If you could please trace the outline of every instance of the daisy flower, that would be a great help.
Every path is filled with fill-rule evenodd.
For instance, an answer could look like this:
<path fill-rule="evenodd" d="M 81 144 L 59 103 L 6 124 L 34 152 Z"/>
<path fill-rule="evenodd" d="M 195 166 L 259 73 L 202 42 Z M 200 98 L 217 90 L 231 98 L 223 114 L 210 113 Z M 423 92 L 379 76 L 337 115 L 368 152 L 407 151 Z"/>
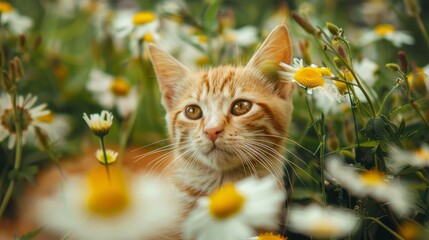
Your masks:
<path fill-rule="evenodd" d="M 403 44 L 410 45 L 414 44 L 414 40 L 412 36 L 407 33 L 406 32 L 397 30 L 393 25 L 389 24 L 379 24 L 375 26 L 373 30 L 370 30 L 366 32 L 362 35 L 360 40 L 360 44 L 364 46 L 376 41 L 378 41 L 384 39 L 390 42 L 396 47 L 401 47 Z"/>
<path fill-rule="evenodd" d="M 426 95 L 429 90 L 429 64 L 424 67 L 419 67 L 417 66 L 413 68 L 413 71 L 408 74 L 407 79 L 409 83 L 411 90 L 419 93 L 423 95 Z"/>
<path fill-rule="evenodd" d="M 266 232 L 268 233 L 263 233 L 256 237 L 251 237 L 247 239 L 249 240 L 287 240 L 287 238 L 282 236 L 279 234 L 274 234 L 270 232 Z"/>
<path fill-rule="evenodd" d="M 119 77 L 115 77 L 97 69 L 93 69 L 90 73 L 90 78 L 86 88 L 94 94 L 96 99 L 101 106 L 109 109 L 116 108 L 120 116 L 126 118 L 134 112 L 137 107 L 138 102 L 137 89 L 131 85 L 125 78 Z"/>
<path fill-rule="evenodd" d="M 144 43 L 151 42 L 155 42 L 159 40 L 158 29 L 160 26 L 160 22 L 158 16 L 154 12 L 148 11 L 143 11 L 137 12 L 134 10 L 127 9 L 127 10 L 118 10 L 112 22 L 113 31 L 113 35 L 117 38 L 122 39 L 128 37 L 129 42 L 129 48 L 133 56 L 140 56 L 140 49 L 139 44 Z M 147 43 L 143 46 L 146 47 Z"/>
<path fill-rule="evenodd" d="M 279 71 L 279 74 L 284 77 L 287 81 L 296 82 L 300 86 L 306 89 L 307 93 L 311 94 L 315 91 L 321 91 L 327 96 L 331 99 L 341 103 L 342 97 L 339 92 L 334 82 L 329 78 L 333 76 L 328 68 L 320 68 L 315 65 L 309 66 L 304 66 L 302 59 L 296 59 L 296 57 L 293 61 L 293 65 L 289 65 L 285 63 L 280 63 L 280 66 L 284 68 L 285 71 Z"/>
<path fill-rule="evenodd" d="M 70 123 L 70 118 L 64 114 L 58 114 L 51 112 L 47 114 L 39 117 L 37 117 L 38 125 L 40 128 L 44 130 L 51 141 L 57 143 L 64 141 L 66 136 L 70 131 L 71 130 Z M 35 138 L 31 136 L 28 136 L 29 143 L 33 143 Z M 31 131 L 29 134 L 33 134 Z"/>
<path fill-rule="evenodd" d="M 20 15 L 16 9 L 9 3 L 4 1 L 0 1 L 1 24 L 4 25 L 8 25 L 9 30 L 15 34 L 21 34 L 25 32 L 33 26 L 33 22 L 32 19 L 26 16 Z"/>
<path fill-rule="evenodd" d="M 408 214 L 410 210 L 410 195 L 405 185 L 386 176 L 384 173 L 377 170 L 357 171 L 353 167 L 344 165 L 339 159 L 333 158 L 327 161 L 326 168 L 332 180 L 346 189 L 352 194 L 361 198 L 367 196 L 371 197 L 381 202 L 386 202 L 391 209 L 399 215 Z"/>
<path fill-rule="evenodd" d="M 42 104 L 34 106 L 37 100 L 37 97 L 29 95 L 27 97 L 19 96 L 17 98 L 16 106 L 19 113 L 21 117 L 20 120 L 20 126 L 23 133 L 22 141 L 24 145 L 29 133 L 35 134 L 33 129 L 36 127 L 44 128 L 43 122 L 40 119 L 50 114 L 50 111 L 46 109 L 47 104 Z M 15 118 L 10 99 L 9 95 L 3 93 L 0 97 L 0 142 L 1 142 L 8 138 L 8 148 L 11 149 L 14 147 L 16 140 Z"/>
<path fill-rule="evenodd" d="M 76 176 L 68 179 L 60 190 L 53 195 L 38 202 L 37 215 L 40 223 L 46 226 L 46 229 L 63 234 L 69 233 L 77 239 L 132 239 L 158 239 L 173 228 L 177 226 L 180 213 L 179 201 L 176 197 L 176 189 L 156 177 L 148 176 L 127 176 L 121 168 L 111 167 L 108 176 L 103 166 L 98 165 L 83 176 Z"/>
<path fill-rule="evenodd" d="M 223 34 L 223 38 L 226 43 L 232 43 L 237 45 L 238 46 L 243 47 L 247 47 L 252 45 L 258 42 L 259 41 L 259 37 L 257 35 L 257 28 L 253 26 L 244 26 L 244 27 L 237 29 L 233 29 L 229 28 L 224 30 Z"/>
<path fill-rule="evenodd" d="M 374 86 L 376 79 L 376 72 L 377 72 L 379 68 L 378 64 L 371 60 L 367 58 L 364 58 L 358 62 L 354 62 L 353 64 L 353 68 L 354 70 L 367 85 L 371 87 Z"/>
<path fill-rule="evenodd" d="M 386 164 L 387 166 L 392 172 L 397 173 L 407 166 L 412 166 L 418 168 L 422 168 L 429 167 L 429 145 L 423 144 L 420 148 L 414 151 L 408 151 L 402 150 L 395 148 L 390 148 L 390 161 L 387 161 Z"/>
<path fill-rule="evenodd" d="M 322 239 L 338 238 L 346 236 L 353 233 L 358 228 L 359 222 L 358 216 L 353 212 L 342 208 L 324 207 L 314 204 L 305 207 L 299 206 L 294 206 L 289 210 L 288 217 L 289 220 L 288 227 L 291 231 L 296 232 L 310 236 L 313 238 Z"/>
<path fill-rule="evenodd" d="M 253 229 L 257 227 L 268 229 L 272 229 L 276 227 L 277 223 L 276 219 L 280 210 L 285 197 L 283 192 L 279 190 L 273 177 L 267 177 L 260 180 L 253 178 L 248 178 L 236 183 L 228 183 L 207 197 L 199 198 L 197 206 L 191 213 L 184 225 L 184 238 L 200 240 L 223 239 L 228 240 L 249 238 L 255 234 Z"/>
<path fill-rule="evenodd" d="M 43 5 L 43 6 L 49 13 L 54 15 L 57 16 L 65 18 L 70 18 L 74 16 L 76 14 L 77 10 L 77 2 L 79 1 L 61 0 L 43 0 L 45 1 L 41 1 Z"/>
<path fill-rule="evenodd" d="M 93 133 L 97 136 L 102 137 L 108 134 L 109 131 L 113 122 L 113 114 L 109 112 L 104 110 L 100 112 L 102 113 L 100 114 L 92 114 L 88 117 L 89 116 L 85 113 L 83 114 L 83 118 Z"/>
<path fill-rule="evenodd" d="M 109 149 L 106 149 L 107 164 L 111 164 L 115 162 L 117 158 L 118 154 L 119 153 Z M 101 148 L 96 151 L 96 157 L 98 161 L 102 164 L 105 164 L 104 154 Z"/>

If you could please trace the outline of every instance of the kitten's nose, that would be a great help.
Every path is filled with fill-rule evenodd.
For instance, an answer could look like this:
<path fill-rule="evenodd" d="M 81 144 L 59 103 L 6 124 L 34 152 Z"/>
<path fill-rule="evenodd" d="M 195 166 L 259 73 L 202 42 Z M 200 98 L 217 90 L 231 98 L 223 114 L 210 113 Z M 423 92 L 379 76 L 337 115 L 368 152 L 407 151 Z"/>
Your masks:
<path fill-rule="evenodd" d="M 205 129 L 204 131 L 207 135 L 210 140 L 214 143 L 218 137 L 221 132 L 223 132 L 223 128 L 219 127 L 217 127 L 213 128 Z"/>

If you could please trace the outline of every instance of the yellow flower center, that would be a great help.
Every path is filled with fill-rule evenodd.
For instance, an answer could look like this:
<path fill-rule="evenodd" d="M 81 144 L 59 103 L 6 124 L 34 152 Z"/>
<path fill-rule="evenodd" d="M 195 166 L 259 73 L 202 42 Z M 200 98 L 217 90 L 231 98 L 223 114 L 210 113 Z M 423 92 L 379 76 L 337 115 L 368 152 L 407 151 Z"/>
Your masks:
<path fill-rule="evenodd" d="M 410 85 L 411 90 L 414 91 L 420 92 L 424 94 L 426 93 L 427 89 L 426 85 L 426 81 L 427 75 L 425 74 L 423 69 L 419 67 L 416 67 L 412 72 L 411 71 L 407 77 L 407 80 Z"/>
<path fill-rule="evenodd" d="M 12 11 L 13 10 L 13 6 L 10 4 L 6 2 L 2 1 L 0 1 L 0 13 L 8 13 Z"/>
<path fill-rule="evenodd" d="M 45 123 L 52 123 L 55 118 L 54 114 L 51 112 L 48 113 L 48 114 L 41 116 L 37 117 L 37 120 Z"/>
<path fill-rule="evenodd" d="M 417 158 L 418 157 L 421 161 L 428 162 L 429 162 L 429 149 L 422 149 L 422 148 L 416 151 Z"/>
<path fill-rule="evenodd" d="M 238 213 L 243 207 L 245 202 L 245 198 L 238 192 L 236 188 L 232 183 L 228 183 L 213 193 L 209 197 L 209 210 L 212 216 L 218 219 L 225 219 L 230 217 Z"/>
<path fill-rule="evenodd" d="M 137 26 L 137 25 L 141 25 L 149 23 L 155 20 L 156 19 L 156 15 L 153 12 L 143 11 L 135 14 L 133 18 L 133 24 Z"/>
<path fill-rule="evenodd" d="M 323 68 L 315 68 L 323 75 L 321 76 L 331 77 L 333 75 L 329 68 L 321 67 Z"/>
<path fill-rule="evenodd" d="M 113 94 L 117 96 L 127 96 L 130 90 L 131 90 L 131 86 L 130 85 L 125 79 L 119 77 L 115 79 L 114 80 L 111 85 L 111 87 L 110 89 Z"/>
<path fill-rule="evenodd" d="M 207 36 L 203 35 L 199 35 L 198 37 L 198 41 L 201 43 L 207 43 L 208 41 L 208 40 Z"/>
<path fill-rule="evenodd" d="M 375 33 L 380 36 L 385 36 L 395 31 L 395 27 L 393 25 L 387 24 L 378 24 L 380 25 L 376 25 L 374 29 Z"/>
<path fill-rule="evenodd" d="M 117 215 L 127 209 L 130 203 L 130 198 L 124 174 L 120 168 L 110 167 L 108 176 L 104 166 L 99 165 L 90 171 L 87 176 L 88 190 L 86 201 L 87 209 L 92 213 L 104 217 L 109 217 Z"/>
<path fill-rule="evenodd" d="M 259 235 L 258 238 L 258 240 L 287 240 L 287 238 L 280 235 L 274 235 L 273 233 L 269 232 L 268 233 L 264 233 Z"/>
<path fill-rule="evenodd" d="M 106 152 L 107 164 L 111 164 L 115 162 L 117 158 L 118 154 L 118 153 L 112 150 L 106 150 Z M 100 149 L 96 151 L 96 157 L 98 161 L 102 164 L 105 164 L 105 161 L 103 151 Z"/>
<path fill-rule="evenodd" d="M 209 64 L 209 58 L 207 56 L 203 56 L 198 58 L 195 60 L 196 65 L 199 66 L 203 66 Z"/>
<path fill-rule="evenodd" d="M 295 80 L 301 85 L 307 88 L 312 88 L 320 86 L 323 86 L 324 84 L 323 74 L 322 74 L 320 69 L 318 68 L 309 67 L 305 67 L 300 69 L 295 73 Z"/>
<path fill-rule="evenodd" d="M 367 171 L 360 173 L 360 176 L 362 181 L 365 185 L 374 186 L 383 185 L 386 183 L 385 180 L 385 176 L 382 172 L 375 170 L 370 170 L 368 171 Z"/>
<path fill-rule="evenodd" d="M 334 82 L 338 89 L 340 93 L 344 95 L 348 91 L 347 84 L 344 82 L 338 81 L 334 81 Z M 354 78 L 351 72 L 347 70 L 344 70 L 343 72 L 343 76 L 346 81 L 351 82 L 355 79 Z"/>
<path fill-rule="evenodd" d="M 310 230 L 312 236 L 314 236 L 318 238 L 329 238 L 335 234 L 336 232 L 337 234 L 337 228 L 331 224 L 324 222 L 321 221 L 312 226 Z"/>
<path fill-rule="evenodd" d="M 407 221 L 401 225 L 400 228 L 400 232 L 401 236 L 405 239 L 418 239 L 416 238 L 420 230 L 419 226 L 415 223 L 410 221 Z"/>
<path fill-rule="evenodd" d="M 149 33 L 145 33 L 143 36 L 143 41 L 146 42 L 155 42 L 155 40 L 152 34 L 148 32 Z"/>

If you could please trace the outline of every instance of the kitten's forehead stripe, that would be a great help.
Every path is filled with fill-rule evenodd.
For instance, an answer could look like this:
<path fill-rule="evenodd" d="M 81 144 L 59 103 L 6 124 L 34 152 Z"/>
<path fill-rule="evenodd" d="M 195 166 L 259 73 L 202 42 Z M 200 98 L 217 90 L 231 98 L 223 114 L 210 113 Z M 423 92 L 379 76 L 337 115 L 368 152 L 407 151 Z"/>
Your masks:
<path fill-rule="evenodd" d="M 224 78 L 219 89 L 220 92 L 223 92 L 224 88 L 226 85 L 226 83 L 230 82 L 231 79 L 235 76 L 235 72 L 234 70 L 230 70 L 229 74 Z"/>

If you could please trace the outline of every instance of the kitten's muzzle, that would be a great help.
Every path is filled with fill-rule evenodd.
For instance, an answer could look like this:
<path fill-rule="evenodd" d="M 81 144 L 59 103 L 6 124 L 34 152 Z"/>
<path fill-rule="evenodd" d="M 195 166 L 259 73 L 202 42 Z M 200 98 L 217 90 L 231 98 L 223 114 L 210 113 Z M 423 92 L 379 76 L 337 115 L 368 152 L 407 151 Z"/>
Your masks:
<path fill-rule="evenodd" d="M 212 141 L 213 143 L 214 144 L 219 135 L 224 131 L 224 129 L 219 127 L 215 127 L 215 128 L 206 129 L 205 128 L 204 133 L 207 135 L 208 139 Z"/>

